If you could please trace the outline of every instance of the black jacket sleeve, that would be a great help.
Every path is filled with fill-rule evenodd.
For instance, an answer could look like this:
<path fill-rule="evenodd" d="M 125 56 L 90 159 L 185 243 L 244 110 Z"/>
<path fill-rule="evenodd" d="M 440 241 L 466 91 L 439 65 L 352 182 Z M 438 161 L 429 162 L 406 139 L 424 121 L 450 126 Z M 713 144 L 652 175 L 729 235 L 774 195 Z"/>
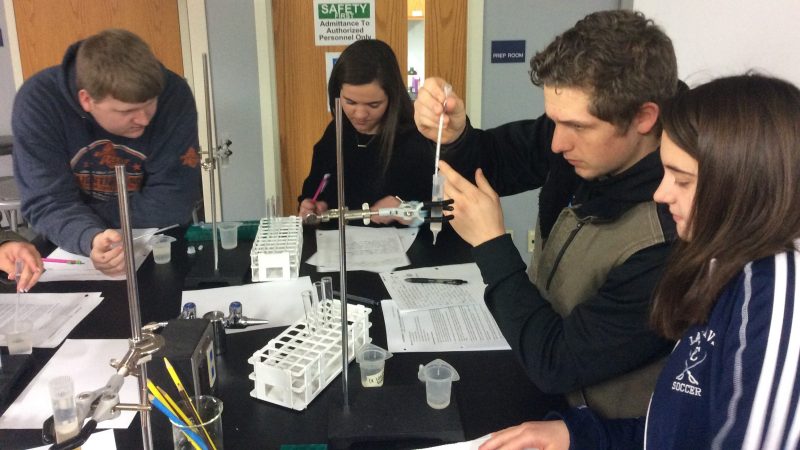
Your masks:
<path fill-rule="evenodd" d="M 626 262 L 610 271 L 605 282 L 597 292 L 562 318 L 529 280 L 525 266 L 509 236 L 505 235 L 475 247 L 473 253 L 487 287 L 485 294 L 487 305 L 512 349 L 521 362 L 531 380 L 543 391 L 551 393 L 564 393 L 605 380 L 643 365 L 668 353 L 671 343 L 657 336 L 648 326 L 651 293 L 661 274 L 663 262 L 671 248 L 667 244 L 653 246 L 642 250 L 631 256 Z"/>
<path fill-rule="evenodd" d="M 511 195 L 541 187 L 544 183 L 554 158 L 561 158 L 551 151 L 551 143 L 555 125 L 550 119 L 543 115 L 537 119 L 512 122 L 489 130 L 474 129 L 469 122 L 463 134 L 456 141 L 442 148 L 442 158 L 468 179 L 473 180 L 475 170 L 480 167 L 497 193 L 502 196 Z"/>

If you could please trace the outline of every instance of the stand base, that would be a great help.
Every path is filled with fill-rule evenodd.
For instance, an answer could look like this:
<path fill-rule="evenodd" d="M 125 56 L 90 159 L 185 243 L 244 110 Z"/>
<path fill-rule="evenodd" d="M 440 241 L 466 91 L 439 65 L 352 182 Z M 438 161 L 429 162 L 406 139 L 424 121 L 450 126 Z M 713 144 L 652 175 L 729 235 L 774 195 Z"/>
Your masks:
<path fill-rule="evenodd" d="M 203 288 L 239 285 L 244 283 L 250 271 L 250 264 L 249 249 L 243 248 L 240 244 L 236 249 L 227 250 L 219 248 L 218 270 L 214 270 L 214 256 L 213 245 L 210 241 L 203 243 L 204 248 L 191 257 L 189 261 L 194 260 L 191 268 L 184 281 L 184 286 L 188 288 Z"/>
<path fill-rule="evenodd" d="M 456 398 L 452 396 L 450 405 L 446 409 L 437 410 L 430 408 L 425 401 L 425 388 L 423 383 L 417 386 L 385 386 L 378 388 L 366 388 L 358 392 L 347 411 L 341 405 L 331 406 L 329 413 L 328 433 L 329 444 L 332 449 L 356 448 L 407 448 L 409 444 L 425 446 L 451 442 L 461 442 L 465 440 Z"/>
<path fill-rule="evenodd" d="M 31 355 L 0 355 L 2 359 L 2 368 L 0 368 L 0 411 L 4 410 L 7 403 L 11 400 L 10 395 L 16 384 L 27 370 L 31 362 Z"/>

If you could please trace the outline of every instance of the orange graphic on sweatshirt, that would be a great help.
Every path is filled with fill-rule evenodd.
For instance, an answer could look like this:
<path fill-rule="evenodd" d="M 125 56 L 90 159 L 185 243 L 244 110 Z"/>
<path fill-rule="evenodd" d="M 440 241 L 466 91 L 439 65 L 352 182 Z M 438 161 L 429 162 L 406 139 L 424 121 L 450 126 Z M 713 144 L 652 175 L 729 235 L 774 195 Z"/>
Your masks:
<path fill-rule="evenodd" d="M 99 164 L 106 167 L 112 168 L 118 165 L 124 165 L 128 162 L 126 159 L 121 157 L 118 155 L 113 143 L 109 142 L 103 145 L 102 149 L 95 153 L 95 157 L 99 160 Z"/>
<path fill-rule="evenodd" d="M 190 147 L 181 157 L 182 164 L 189 167 L 193 168 L 197 168 L 200 163 L 200 156 L 197 151 L 194 147 Z"/>

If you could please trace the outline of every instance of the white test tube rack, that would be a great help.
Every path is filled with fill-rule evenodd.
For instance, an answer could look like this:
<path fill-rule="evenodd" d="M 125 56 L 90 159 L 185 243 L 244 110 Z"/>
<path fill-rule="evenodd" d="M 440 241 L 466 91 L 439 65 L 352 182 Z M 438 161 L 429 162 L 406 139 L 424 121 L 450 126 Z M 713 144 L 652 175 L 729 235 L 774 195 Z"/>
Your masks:
<path fill-rule="evenodd" d="M 254 353 L 248 361 L 255 369 L 248 377 L 254 381 L 255 387 L 249 394 L 255 398 L 296 410 L 304 410 L 317 395 L 342 371 L 341 334 L 341 323 L 335 319 L 341 314 L 341 304 L 339 300 L 325 300 L 320 306 L 316 319 L 309 319 L 310 324 L 303 318 L 296 322 L 262 348 Z M 349 304 L 347 309 L 348 325 L 348 353 L 349 361 L 354 360 L 356 350 L 370 342 L 369 331 L 371 324 L 368 319 L 371 309 L 361 305 Z M 328 317 L 322 321 L 320 317 Z"/>
<path fill-rule="evenodd" d="M 302 235 L 302 220 L 296 216 L 288 217 L 271 217 L 261 219 L 257 231 L 250 254 L 251 262 L 251 277 L 254 282 L 285 280 L 298 277 L 303 240 Z"/>

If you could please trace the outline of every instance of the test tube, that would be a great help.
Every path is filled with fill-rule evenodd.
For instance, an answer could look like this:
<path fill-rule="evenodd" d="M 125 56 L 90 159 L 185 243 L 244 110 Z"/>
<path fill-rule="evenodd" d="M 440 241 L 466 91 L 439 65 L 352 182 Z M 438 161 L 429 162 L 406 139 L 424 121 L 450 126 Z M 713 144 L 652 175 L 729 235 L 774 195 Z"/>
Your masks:
<path fill-rule="evenodd" d="M 435 206 L 431 208 L 431 214 L 430 229 L 433 235 L 433 245 L 435 245 L 439 233 L 442 229 L 442 206 Z M 441 202 L 443 199 L 444 177 L 440 174 L 437 173 L 432 176 L 432 201 L 437 202 Z"/>
<path fill-rule="evenodd" d="M 313 282 L 317 295 L 317 302 L 314 309 L 315 318 L 317 319 L 317 325 L 320 325 L 324 327 L 326 318 L 324 317 L 323 310 L 326 299 L 323 283 L 321 281 Z"/>
<path fill-rule="evenodd" d="M 306 335 L 310 335 L 312 325 L 311 324 L 313 313 L 308 312 L 313 308 L 313 296 L 312 291 L 308 290 L 301 291 L 301 296 L 303 304 L 306 320 Z"/>
<path fill-rule="evenodd" d="M 72 377 L 67 376 L 60 376 L 53 379 L 49 382 L 49 388 L 53 411 L 55 437 L 57 443 L 61 443 L 79 434 L 80 430 L 80 425 L 78 421 L 74 395 L 74 389 Z"/>
<path fill-rule="evenodd" d="M 324 294 L 324 300 L 322 300 L 322 305 L 324 312 L 324 321 L 328 324 L 329 328 L 333 328 L 333 291 L 332 276 L 326 276 L 321 278 L 322 285 Z"/>

